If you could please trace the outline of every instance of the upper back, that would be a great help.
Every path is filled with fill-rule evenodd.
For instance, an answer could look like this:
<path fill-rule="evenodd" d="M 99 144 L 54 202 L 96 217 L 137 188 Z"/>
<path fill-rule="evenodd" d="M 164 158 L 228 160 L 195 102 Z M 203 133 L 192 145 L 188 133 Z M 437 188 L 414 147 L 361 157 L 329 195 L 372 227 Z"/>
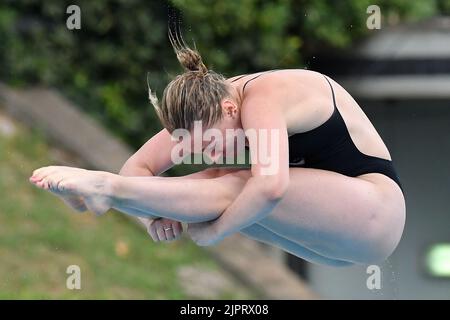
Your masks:
<path fill-rule="evenodd" d="M 299 69 L 286 69 L 284 70 L 274 70 L 231 78 L 230 82 L 235 84 L 240 88 L 243 100 L 250 99 L 255 96 L 263 99 L 275 108 L 279 108 L 286 120 L 289 135 L 297 133 L 308 131 L 324 122 L 331 114 L 333 110 L 332 97 L 330 89 L 323 76 L 319 73 L 307 70 Z M 257 106 L 250 107 L 257 109 Z"/>
<path fill-rule="evenodd" d="M 332 91 L 323 74 L 317 72 L 301 69 L 288 69 L 284 70 L 274 70 L 243 76 L 234 77 L 229 80 L 242 89 L 242 100 L 259 97 L 280 110 L 284 117 L 289 136 L 298 133 L 307 132 L 320 126 L 330 118 L 334 110 Z M 362 153 L 378 157 L 390 159 L 390 154 L 380 136 L 373 125 L 358 104 L 348 92 L 335 81 L 327 77 L 332 85 L 336 101 L 336 105 L 355 145 Z M 258 112 L 258 105 L 245 104 L 247 108 L 253 108 L 254 112 Z M 253 110 L 247 110 L 250 115 Z"/>

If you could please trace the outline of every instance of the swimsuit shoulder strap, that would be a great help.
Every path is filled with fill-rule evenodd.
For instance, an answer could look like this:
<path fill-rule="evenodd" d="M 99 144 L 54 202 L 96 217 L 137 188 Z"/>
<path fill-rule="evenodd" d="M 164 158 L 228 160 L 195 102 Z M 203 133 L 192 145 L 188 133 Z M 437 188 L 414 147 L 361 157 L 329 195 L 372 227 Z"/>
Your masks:
<path fill-rule="evenodd" d="M 334 107 L 336 107 L 336 103 L 335 94 L 333 88 L 333 87 L 327 76 L 323 75 L 326 80 L 327 81 L 329 85 L 331 90 L 332 96 Z"/>
<path fill-rule="evenodd" d="M 238 81 L 240 79 L 248 75 L 249 74 L 246 74 L 242 75 L 231 81 L 232 82 Z"/>
<path fill-rule="evenodd" d="M 244 93 L 244 91 L 248 83 L 253 80 L 267 73 L 269 73 L 274 72 L 279 70 L 271 70 L 269 71 L 263 72 L 259 74 L 245 82 L 245 83 L 243 87 L 242 93 Z"/>

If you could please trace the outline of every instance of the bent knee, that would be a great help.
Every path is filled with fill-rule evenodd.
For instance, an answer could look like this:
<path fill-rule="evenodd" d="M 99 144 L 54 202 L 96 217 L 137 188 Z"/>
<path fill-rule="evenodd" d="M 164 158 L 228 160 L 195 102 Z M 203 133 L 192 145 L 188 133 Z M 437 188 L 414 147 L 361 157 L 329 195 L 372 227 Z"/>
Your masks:
<path fill-rule="evenodd" d="M 366 235 L 368 239 L 368 244 L 366 262 L 371 263 L 380 262 L 385 260 L 393 254 L 399 243 L 403 234 L 406 220 L 406 209 L 403 196 L 401 199 L 392 194 L 383 201 L 380 201 L 376 213 L 368 223 Z"/>
<path fill-rule="evenodd" d="M 364 242 L 358 255 L 356 262 L 366 264 L 378 263 L 384 261 L 391 256 L 397 247 L 401 239 L 402 234 L 404 226 L 402 225 L 397 226 L 372 226 L 372 228 L 376 230 L 367 233 L 367 237 Z"/>

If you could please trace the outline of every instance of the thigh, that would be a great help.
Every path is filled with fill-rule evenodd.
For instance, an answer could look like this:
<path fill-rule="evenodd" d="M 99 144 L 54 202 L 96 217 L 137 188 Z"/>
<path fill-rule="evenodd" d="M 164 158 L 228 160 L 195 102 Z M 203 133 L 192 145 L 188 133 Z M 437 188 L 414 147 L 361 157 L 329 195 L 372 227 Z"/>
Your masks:
<path fill-rule="evenodd" d="M 258 224 L 254 224 L 240 231 L 243 235 L 248 237 L 254 240 L 274 246 L 292 254 L 309 262 L 320 264 L 323 264 L 331 266 L 349 266 L 354 264 L 351 262 L 333 259 L 323 256 L 298 244 L 280 236 L 262 226 Z"/>
<path fill-rule="evenodd" d="M 386 202 L 379 186 L 366 180 L 345 176 L 334 172 L 316 169 L 304 168 L 290 168 L 290 184 L 286 194 L 270 215 L 258 223 L 279 235 L 304 246 L 327 257 L 358 262 L 371 261 L 390 254 L 397 244 L 400 238 L 403 226 L 401 209 Z"/>
<path fill-rule="evenodd" d="M 308 168 L 290 168 L 290 183 L 287 193 L 280 202 L 269 215 L 257 223 L 274 233 L 321 255 L 334 259 L 365 263 L 388 256 L 399 242 L 404 224 L 404 208 L 394 205 L 383 196 L 387 192 L 381 192 L 380 187 L 375 183 L 362 179 L 350 177 L 330 171 Z M 227 185 L 227 190 L 231 190 L 235 198 L 240 193 L 251 175 L 250 169 L 212 168 L 194 174 L 189 177 L 208 178 L 215 178 Z"/>

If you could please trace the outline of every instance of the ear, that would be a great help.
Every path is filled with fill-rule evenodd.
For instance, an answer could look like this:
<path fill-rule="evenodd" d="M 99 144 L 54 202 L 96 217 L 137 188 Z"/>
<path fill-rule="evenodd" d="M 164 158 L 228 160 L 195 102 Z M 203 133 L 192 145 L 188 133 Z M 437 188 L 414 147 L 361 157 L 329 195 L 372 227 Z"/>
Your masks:
<path fill-rule="evenodd" d="M 232 100 L 228 99 L 223 99 L 221 103 L 222 111 L 226 117 L 236 118 L 238 112 L 238 108 L 237 106 Z"/>

